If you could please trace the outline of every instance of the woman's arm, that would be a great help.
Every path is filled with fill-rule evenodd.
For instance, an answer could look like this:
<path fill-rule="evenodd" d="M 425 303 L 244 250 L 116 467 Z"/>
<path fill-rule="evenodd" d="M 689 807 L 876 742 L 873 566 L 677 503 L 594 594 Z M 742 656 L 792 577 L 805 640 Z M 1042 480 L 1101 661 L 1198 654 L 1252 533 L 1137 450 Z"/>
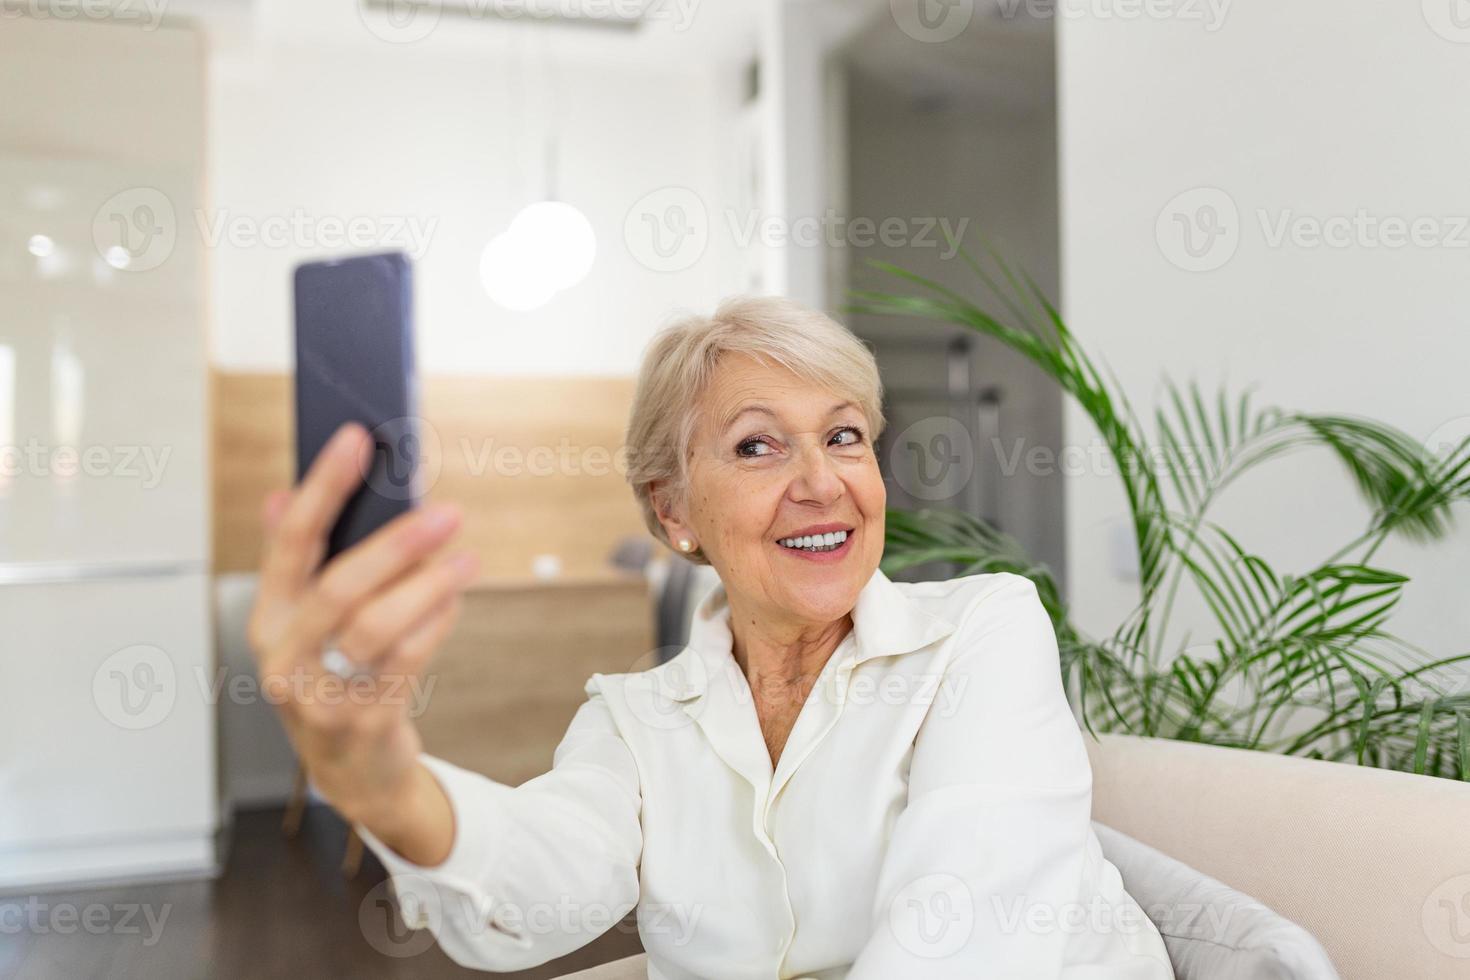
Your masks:
<path fill-rule="evenodd" d="M 642 846 L 639 780 L 632 754 L 619 735 L 600 692 L 588 682 L 589 700 L 582 705 L 556 750 L 552 771 L 513 788 L 427 755 L 419 760 L 448 811 L 427 820 L 448 819 L 452 842 L 441 862 L 420 865 L 364 823 L 356 827 L 390 872 L 403 914 L 411 926 L 429 928 L 447 954 L 463 966 L 499 971 L 527 969 L 582 947 L 618 922 L 638 904 L 638 868 Z M 392 827 L 412 848 L 420 836 L 407 809 Z"/>
<path fill-rule="evenodd" d="M 635 764 L 592 680 L 586 688 L 589 695 L 557 749 L 553 771 L 514 789 L 424 755 L 401 682 L 418 678 L 458 617 L 460 593 L 474 577 L 478 565 L 471 553 L 435 557 L 459 528 L 454 508 L 424 507 L 397 518 L 325 564 L 328 531 L 366 472 L 374 444 L 363 426 L 350 423 L 340 429 L 294 490 L 268 496 L 263 515 L 267 532 L 257 598 L 247 629 L 265 692 L 274 700 L 300 761 L 316 787 L 359 831 L 393 874 L 405 912 L 429 925 L 451 957 L 469 965 L 502 970 L 531 966 L 579 947 L 618 921 L 637 903 L 641 799 Z M 321 661 L 330 646 L 358 668 L 359 676 L 344 679 Z"/>
<path fill-rule="evenodd" d="M 910 774 L 908 805 L 896 822 L 882 868 L 870 937 L 849 974 L 849 980 L 887 980 L 892 977 L 1021 980 L 1064 977 L 1070 939 L 1089 924 L 1075 921 L 1088 911 L 1080 905 L 1088 888 L 1091 774 L 1084 743 L 1062 689 L 1055 634 L 1031 581 L 1010 574 L 998 585 L 987 585 L 963 618 L 945 682 L 964 694 L 948 711 L 935 704 L 916 738 Z M 1107 976 L 1160 976 L 1148 971 Z"/>
<path fill-rule="evenodd" d="M 478 560 L 464 552 L 443 560 L 434 556 L 456 533 L 460 520 L 456 509 L 429 505 L 398 517 L 337 557 L 325 562 L 328 534 L 349 497 L 359 489 L 375 444 L 361 425 L 349 424 L 340 428 L 294 490 L 268 494 L 263 511 L 265 537 L 257 595 L 246 634 L 258 664 L 262 691 L 274 703 L 302 766 L 322 795 L 349 820 L 365 819 L 422 860 L 444 853 L 452 836 L 445 809 L 418 759 L 421 743 L 401 691 L 418 677 L 457 620 L 462 590 L 474 579 Z M 358 674 L 349 679 L 327 668 L 322 659 L 329 647 L 356 666 Z"/>
<path fill-rule="evenodd" d="M 378 842 L 397 855 L 412 863 L 425 866 L 437 865 L 445 861 L 450 852 L 456 832 L 453 807 L 443 788 L 428 765 L 421 758 L 410 778 L 410 786 L 393 805 L 380 812 L 362 814 L 356 822 L 361 829 L 368 830 Z"/>

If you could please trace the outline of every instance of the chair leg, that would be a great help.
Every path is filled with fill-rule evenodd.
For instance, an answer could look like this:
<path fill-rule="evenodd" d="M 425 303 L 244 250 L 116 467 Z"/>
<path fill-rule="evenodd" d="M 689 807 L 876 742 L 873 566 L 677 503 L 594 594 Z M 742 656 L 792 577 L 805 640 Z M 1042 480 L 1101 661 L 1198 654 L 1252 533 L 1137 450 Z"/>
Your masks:
<path fill-rule="evenodd" d="M 286 837 L 291 838 L 295 837 L 299 831 L 306 806 L 307 798 L 307 782 L 304 767 L 298 766 L 295 776 L 292 792 L 287 804 L 282 823 L 282 832 Z"/>
<path fill-rule="evenodd" d="M 362 838 L 353 829 L 349 828 L 345 852 L 340 871 L 347 877 L 351 878 L 357 875 L 361 867 L 364 845 Z"/>

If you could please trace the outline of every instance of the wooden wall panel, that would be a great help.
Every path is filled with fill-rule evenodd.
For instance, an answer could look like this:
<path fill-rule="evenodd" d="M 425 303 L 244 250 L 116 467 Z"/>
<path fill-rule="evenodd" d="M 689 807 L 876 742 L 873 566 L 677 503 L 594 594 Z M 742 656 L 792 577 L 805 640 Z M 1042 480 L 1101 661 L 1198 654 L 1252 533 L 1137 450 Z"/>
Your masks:
<path fill-rule="evenodd" d="M 485 578 L 515 581 L 529 579 L 536 555 L 558 555 L 568 579 L 603 577 L 611 548 L 625 536 L 647 534 L 618 462 L 634 385 L 632 378 L 521 378 L 433 376 L 423 379 L 422 403 L 430 469 L 439 468 L 429 497 L 459 503 L 467 515 L 460 540 L 480 553 Z M 293 399 L 290 374 L 214 373 L 215 448 L 214 461 L 214 564 L 217 572 L 254 570 L 258 562 L 260 539 L 259 506 L 268 489 L 290 485 L 294 475 Z"/>
<path fill-rule="evenodd" d="M 259 564 L 261 536 L 260 508 L 267 491 L 290 485 L 293 479 L 294 425 L 290 376 L 279 374 L 235 374 L 212 372 L 211 382 L 212 432 L 213 567 L 216 573 L 254 571 Z"/>
<path fill-rule="evenodd" d="M 437 654 L 424 678 L 434 686 L 424 689 L 426 708 L 417 721 L 427 752 L 514 786 L 550 768 L 554 749 L 579 706 L 586 701 L 584 683 L 595 672 L 616 673 L 653 667 L 654 615 L 645 581 L 637 577 L 593 582 L 484 587 L 467 592 L 459 625 Z"/>

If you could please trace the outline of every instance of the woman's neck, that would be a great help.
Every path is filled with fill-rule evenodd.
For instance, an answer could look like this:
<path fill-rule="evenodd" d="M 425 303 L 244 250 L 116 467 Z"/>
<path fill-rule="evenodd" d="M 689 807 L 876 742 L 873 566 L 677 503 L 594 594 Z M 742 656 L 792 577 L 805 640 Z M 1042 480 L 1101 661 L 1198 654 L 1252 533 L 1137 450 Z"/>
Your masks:
<path fill-rule="evenodd" d="M 732 602 L 729 621 L 733 641 L 732 654 L 755 692 L 789 689 L 800 692 L 797 703 L 804 699 L 808 683 L 818 676 L 832 654 L 852 629 L 851 615 L 826 623 L 780 623 L 743 610 Z"/>

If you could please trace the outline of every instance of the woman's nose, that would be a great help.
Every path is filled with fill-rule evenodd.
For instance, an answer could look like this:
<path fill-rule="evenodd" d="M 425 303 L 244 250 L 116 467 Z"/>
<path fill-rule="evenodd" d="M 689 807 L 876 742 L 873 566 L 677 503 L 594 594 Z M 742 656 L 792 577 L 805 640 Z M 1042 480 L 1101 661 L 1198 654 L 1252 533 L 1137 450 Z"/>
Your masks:
<path fill-rule="evenodd" d="M 842 497 L 844 486 L 828 455 L 819 449 L 810 449 L 800 456 L 796 475 L 788 492 L 794 501 L 805 503 L 829 504 Z"/>

